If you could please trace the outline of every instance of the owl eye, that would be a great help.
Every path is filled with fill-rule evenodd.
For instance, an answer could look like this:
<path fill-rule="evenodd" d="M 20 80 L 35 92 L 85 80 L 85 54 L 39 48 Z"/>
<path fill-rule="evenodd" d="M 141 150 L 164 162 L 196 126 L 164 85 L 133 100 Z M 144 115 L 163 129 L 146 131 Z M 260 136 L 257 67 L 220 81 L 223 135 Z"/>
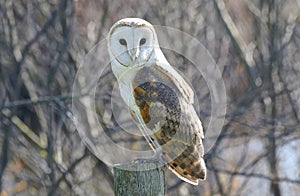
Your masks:
<path fill-rule="evenodd" d="M 145 44 L 146 43 L 146 39 L 144 38 L 143 37 L 140 41 L 140 46 Z"/>
<path fill-rule="evenodd" d="M 126 46 L 127 44 L 126 40 L 124 39 L 120 39 L 119 42 L 120 44 Z"/>

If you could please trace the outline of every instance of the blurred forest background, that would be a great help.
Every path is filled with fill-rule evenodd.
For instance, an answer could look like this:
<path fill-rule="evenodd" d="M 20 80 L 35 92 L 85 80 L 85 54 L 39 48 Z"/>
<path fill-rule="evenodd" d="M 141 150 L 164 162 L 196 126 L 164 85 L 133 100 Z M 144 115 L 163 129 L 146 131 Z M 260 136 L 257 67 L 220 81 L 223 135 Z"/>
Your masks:
<path fill-rule="evenodd" d="M 127 0 L 123 1 L 93 0 L 0 0 L 0 184 L 1 196 L 12 195 L 113 195 L 113 178 L 112 169 L 98 159 L 84 146 L 73 122 L 72 111 L 72 86 L 79 65 L 84 57 L 95 44 L 104 39 L 111 25 L 119 19 L 127 17 L 140 17 L 155 25 L 169 26 L 188 33 L 201 41 L 211 54 L 222 73 L 227 93 L 227 110 L 225 123 L 216 144 L 205 156 L 208 169 L 208 178 L 198 186 L 192 186 L 183 182 L 170 172 L 166 171 L 167 191 L 168 195 L 295 195 L 300 193 L 300 0 L 200 0 L 182 1 L 178 0 L 148 1 Z M 206 129 L 209 111 L 204 111 L 210 103 L 209 92 L 202 77 L 198 75 L 193 76 L 188 67 L 184 69 L 180 69 L 183 75 L 188 73 L 194 88 L 197 93 L 202 111 L 198 111 Z M 114 79 L 108 70 L 107 78 Z M 105 118 L 113 120 L 113 115 Z"/>

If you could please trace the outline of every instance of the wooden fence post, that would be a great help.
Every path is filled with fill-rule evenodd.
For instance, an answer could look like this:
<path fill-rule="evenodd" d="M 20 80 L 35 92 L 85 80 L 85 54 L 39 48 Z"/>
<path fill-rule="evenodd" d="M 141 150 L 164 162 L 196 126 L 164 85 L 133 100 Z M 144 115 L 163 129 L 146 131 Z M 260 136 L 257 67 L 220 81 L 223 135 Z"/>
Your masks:
<path fill-rule="evenodd" d="M 165 196 L 165 185 L 164 170 L 163 166 L 153 162 L 140 163 L 118 164 L 114 165 L 113 169 L 114 171 L 114 188 L 115 196 Z"/>

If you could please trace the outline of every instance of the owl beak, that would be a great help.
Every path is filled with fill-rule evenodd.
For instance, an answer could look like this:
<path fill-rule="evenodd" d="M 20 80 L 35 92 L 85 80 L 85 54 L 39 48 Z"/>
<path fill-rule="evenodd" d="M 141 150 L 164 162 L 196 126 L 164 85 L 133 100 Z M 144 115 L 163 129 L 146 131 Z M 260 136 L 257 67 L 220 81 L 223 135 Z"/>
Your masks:
<path fill-rule="evenodd" d="M 139 48 L 133 48 L 129 50 L 129 54 L 131 59 L 134 64 L 139 56 L 139 51 L 140 53 Z"/>

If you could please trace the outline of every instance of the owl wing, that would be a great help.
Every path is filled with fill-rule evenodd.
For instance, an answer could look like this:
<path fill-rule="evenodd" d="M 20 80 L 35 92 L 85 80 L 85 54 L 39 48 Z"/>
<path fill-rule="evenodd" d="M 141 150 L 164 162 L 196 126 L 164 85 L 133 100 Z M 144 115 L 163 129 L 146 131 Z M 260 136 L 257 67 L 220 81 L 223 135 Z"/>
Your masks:
<path fill-rule="evenodd" d="M 156 69 L 164 75 L 170 79 L 174 84 L 178 90 L 181 94 L 184 99 L 188 102 L 192 104 L 194 103 L 194 93 L 190 86 L 176 70 L 166 61 L 167 62 L 156 62 L 154 65 L 155 69 Z"/>
<path fill-rule="evenodd" d="M 205 179 L 206 169 L 203 157 L 204 152 L 202 142 L 203 134 L 201 122 L 198 117 L 192 105 L 187 97 L 183 97 L 184 89 L 180 90 L 178 84 L 184 84 L 178 80 L 185 80 L 178 78 L 177 84 L 170 77 L 169 72 L 165 72 L 164 69 L 158 69 L 158 66 L 150 66 L 144 68 L 139 71 L 134 81 L 134 99 L 140 111 L 141 116 L 146 127 L 144 135 L 152 148 L 156 149 L 158 146 L 162 146 L 163 157 L 168 163 L 169 168 L 180 178 L 192 184 L 197 184 L 198 179 Z"/>
<path fill-rule="evenodd" d="M 194 103 L 194 93 L 191 87 L 176 70 L 168 63 L 160 63 L 158 62 L 154 64 L 153 68 L 156 72 L 158 74 L 167 81 L 168 81 L 173 84 L 175 89 L 179 92 L 179 97 L 181 97 L 184 99 L 180 99 L 181 103 L 180 103 L 182 108 L 187 111 L 189 111 L 185 119 L 190 119 L 187 123 L 193 123 L 186 127 L 192 127 L 198 132 L 200 137 L 203 139 L 204 135 L 201 121 L 196 113 L 194 108 L 192 104 Z"/>

